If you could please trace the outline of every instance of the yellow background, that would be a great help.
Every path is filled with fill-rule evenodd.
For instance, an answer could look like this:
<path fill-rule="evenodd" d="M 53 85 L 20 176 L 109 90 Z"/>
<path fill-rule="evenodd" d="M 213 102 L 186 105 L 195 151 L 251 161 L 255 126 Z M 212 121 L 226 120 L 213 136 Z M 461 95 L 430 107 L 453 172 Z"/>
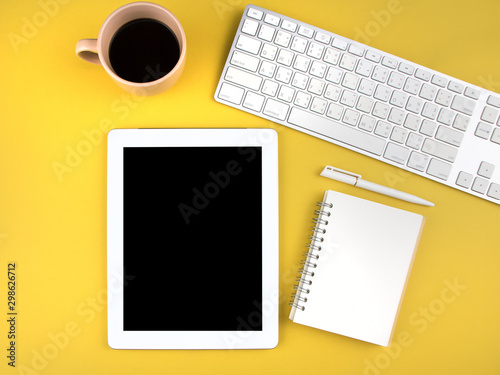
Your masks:
<path fill-rule="evenodd" d="M 318 139 L 214 102 L 213 94 L 237 26 L 246 3 L 238 0 L 217 0 L 190 2 L 184 0 L 158 1 L 177 15 L 185 29 L 188 41 L 187 65 L 182 78 L 170 91 L 139 102 L 120 89 L 101 68 L 78 59 L 74 53 L 76 40 L 95 37 L 106 16 L 127 1 L 77 0 L 54 1 L 2 0 L 0 15 L 0 241 L 0 374 L 239 374 L 268 373 L 369 374 L 500 374 L 500 240 L 500 207 Z M 273 127 L 279 135 L 280 229 L 280 342 L 275 350 L 229 351 L 114 351 L 107 346 L 106 298 L 106 143 L 104 138 L 85 148 L 86 132 L 92 132 L 111 120 L 111 128 L 160 127 Z M 314 204 L 330 188 L 425 215 L 427 221 L 396 329 L 393 345 L 388 349 L 289 322 L 288 303 L 306 241 Z M 359 41 L 491 90 L 500 91 L 500 1 L 481 1 L 392 0 L 362 1 L 345 0 L 329 1 L 261 0 L 258 5 Z M 416 194 L 436 203 L 434 208 L 417 206 L 318 177 L 326 163 L 362 174 L 365 179 Z M 7 262 L 17 262 L 17 368 L 7 366 Z M 71 163 L 59 178 L 53 166 Z M 85 155 L 66 160 L 75 149 Z M 33 30 L 25 27 L 26 21 L 40 25 Z M 200 313 L 211 306 L 199 306 Z"/>

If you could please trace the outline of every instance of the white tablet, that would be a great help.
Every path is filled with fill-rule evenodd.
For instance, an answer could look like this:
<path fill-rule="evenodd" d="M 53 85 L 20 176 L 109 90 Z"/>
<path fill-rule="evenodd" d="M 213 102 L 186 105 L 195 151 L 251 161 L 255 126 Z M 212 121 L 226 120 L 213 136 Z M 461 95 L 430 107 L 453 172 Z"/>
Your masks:
<path fill-rule="evenodd" d="M 108 342 L 113 349 L 251 349 L 276 347 L 278 340 L 278 200 L 277 133 L 271 129 L 115 129 L 108 133 L 107 209 L 108 305 Z"/>

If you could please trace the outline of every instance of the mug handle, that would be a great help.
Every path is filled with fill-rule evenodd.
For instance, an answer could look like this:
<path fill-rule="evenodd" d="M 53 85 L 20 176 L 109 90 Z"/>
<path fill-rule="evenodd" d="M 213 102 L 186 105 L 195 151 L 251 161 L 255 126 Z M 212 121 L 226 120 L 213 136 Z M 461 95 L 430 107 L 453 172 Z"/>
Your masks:
<path fill-rule="evenodd" d="M 82 39 L 77 42 L 75 51 L 77 55 L 81 58 L 86 61 L 94 64 L 101 65 L 101 62 L 98 55 L 97 50 L 97 39 Z"/>

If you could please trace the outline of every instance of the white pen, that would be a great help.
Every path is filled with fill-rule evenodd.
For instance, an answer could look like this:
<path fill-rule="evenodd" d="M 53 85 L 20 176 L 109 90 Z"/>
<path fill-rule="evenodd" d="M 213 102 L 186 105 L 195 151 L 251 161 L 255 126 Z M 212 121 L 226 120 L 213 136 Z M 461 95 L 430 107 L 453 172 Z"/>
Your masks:
<path fill-rule="evenodd" d="M 321 176 L 329 178 L 375 192 L 413 203 L 428 206 L 434 206 L 434 204 L 416 196 L 387 187 L 367 181 L 361 179 L 361 175 L 356 174 L 343 170 L 329 166 L 326 166 L 321 173 Z"/>

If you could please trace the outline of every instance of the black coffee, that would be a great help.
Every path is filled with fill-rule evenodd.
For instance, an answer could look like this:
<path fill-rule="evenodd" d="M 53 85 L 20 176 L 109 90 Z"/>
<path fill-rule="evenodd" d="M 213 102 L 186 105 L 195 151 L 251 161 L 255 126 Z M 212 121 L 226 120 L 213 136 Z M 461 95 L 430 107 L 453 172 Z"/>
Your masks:
<path fill-rule="evenodd" d="M 180 55 L 180 49 L 178 40 L 172 31 L 164 24 L 156 20 L 144 18 L 131 21 L 120 27 L 113 37 L 110 44 L 109 51 L 109 55 L 111 66 L 117 75 L 128 81 L 135 82 L 148 82 L 156 80 L 162 77 L 170 72 L 178 62 Z"/>

